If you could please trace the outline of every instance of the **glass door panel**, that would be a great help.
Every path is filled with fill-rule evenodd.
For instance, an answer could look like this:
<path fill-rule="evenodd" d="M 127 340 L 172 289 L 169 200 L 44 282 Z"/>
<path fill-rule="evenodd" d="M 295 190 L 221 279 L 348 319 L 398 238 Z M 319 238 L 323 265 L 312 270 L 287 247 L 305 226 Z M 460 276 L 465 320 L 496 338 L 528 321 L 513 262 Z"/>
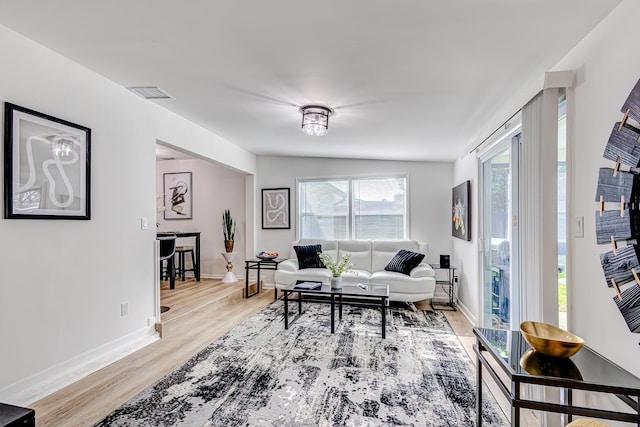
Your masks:
<path fill-rule="evenodd" d="M 517 156 L 519 136 L 512 142 L 509 141 L 488 158 L 482 162 L 483 202 L 482 206 L 483 230 L 483 323 L 484 328 L 511 329 L 520 318 L 514 312 L 519 313 L 518 292 L 514 292 L 514 281 L 517 271 L 513 254 L 517 252 L 517 219 L 517 203 L 515 189 L 517 189 Z"/>

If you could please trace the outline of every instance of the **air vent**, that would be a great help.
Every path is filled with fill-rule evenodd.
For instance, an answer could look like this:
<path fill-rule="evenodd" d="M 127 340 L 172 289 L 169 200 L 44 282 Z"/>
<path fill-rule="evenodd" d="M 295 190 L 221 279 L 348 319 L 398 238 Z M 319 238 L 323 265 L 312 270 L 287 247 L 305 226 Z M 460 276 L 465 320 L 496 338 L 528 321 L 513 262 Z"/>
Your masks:
<path fill-rule="evenodd" d="M 129 90 L 141 97 L 147 99 L 176 99 L 169 94 L 158 87 L 128 87 Z"/>

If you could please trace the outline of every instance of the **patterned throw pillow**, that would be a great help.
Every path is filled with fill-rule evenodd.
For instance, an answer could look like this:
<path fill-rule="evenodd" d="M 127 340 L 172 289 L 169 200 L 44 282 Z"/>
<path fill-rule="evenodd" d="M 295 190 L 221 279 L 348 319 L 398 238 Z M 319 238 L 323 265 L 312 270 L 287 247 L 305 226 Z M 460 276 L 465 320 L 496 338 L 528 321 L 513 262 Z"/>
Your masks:
<path fill-rule="evenodd" d="M 299 269 L 316 268 L 326 268 L 318 256 L 318 252 L 322 252 L 321 245 L 317 244 L 318 245 L 293 246 L 297 256 L 299 265 Z"/>
<path fill-rule="evenodd" d="M 390 271 L 402 273 L 408 276 L 412 270 L 421 263 L 425 256 L 424 254 L 419 253 L 401 249 L 388 264 L 384 269 L 387 271 Z"/>

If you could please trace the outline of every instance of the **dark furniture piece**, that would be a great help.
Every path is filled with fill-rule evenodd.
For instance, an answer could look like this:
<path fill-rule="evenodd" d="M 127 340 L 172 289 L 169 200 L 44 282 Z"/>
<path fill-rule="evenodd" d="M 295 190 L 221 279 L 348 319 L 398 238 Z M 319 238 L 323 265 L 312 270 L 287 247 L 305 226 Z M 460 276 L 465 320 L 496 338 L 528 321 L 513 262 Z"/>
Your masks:
<path fill-rule="evenodd" d="M 176 252 L 175 256 L 177 259 L 176 276 L 180 276 L 181 280 L 185 281 L 187 271 L 192 271 L 195 278 L 195 271 L 196 263 L 194 254 L 194 250 L 193 246 L 176 246 Z M 188 252 L 191 256 L 192 268 L 186 268 L 186 263 L 185 256 Z"/>
<path fill-rule="evenodd" d="M 262 270 L 276 270 L 279 263 L 284 261 L 287 259 L 280 259 L 278 258 L 270 260 L 268 259 L 261 259 L 257 258 L 255 259 L 245 260 L 245 298 L 252 297 L 260 292 L 260 274 Z M 249 294 L 249 270 L 257 270 L 256 285 L 256 292 Z M 274 300 L 277 299 L 277 289 L 274 284 Z"/>
<path fill-rule="evenodd" d="M 175 270 L 174 259 L 176 244 L 176 236 L 172 234 L 165 234 L 156 236 L 160 244 L 160 252 L 159 256 L 160 262 L 160 272 L 161 280 L 164 276 L 163 271 L 163 263 L 167 261 L 166 273 L 170 282 L 170 289 L 175 289 Z"/>
<path fill-rule="evenodd" d="M 200 261 L 200 246 L 201 232 L 176 232 L 175 234 L 177 238 L 191 237 L 195 238 L 195 259 L 194 270 L 195 268 L 194 274 L 197 282 L 201 280 Z"/>
<path fill-rule="evenodd" d="M 477 359 L 477 388 L 476 392 L 477 414 L 477 426 L 482 426 L 482 376 L 483 368 L 494 379 L 503 393 L 511 403 L 511 426 L 520 427 L 520 408 L 567 414 L 567 421 L 571 421 L 573 415 L 635 423 L 640 427 L 640 379 L 606 359 L 586 346 L 569 359 L 562 359 L 545 356 L 532 350 L 519 331 L 501 330 L 475 327 L 473 331 L 477 339 L 477 344 L 473 346 Z M 576 406 L 572 403 L 572 390 L 582 390 L 615 395 L 631 407 L 632 412 L 627 413 L 601 409 Z M 560 388 L 563 394 L 563 404 L 525 399 L 521 397 L 521 384 L 533 384 Z M 495 369 L 496 364 L 509 380 L 508 384 L 503 383 Z"/>
<path fill-rule="evenodd" d="M 201 277 L 200 266 L 200 238 L 201 232 L 183 232 L 177 231 L 175 232 L 161 232 L 157 233 L 157 237 L 174 235 L 178 238 L 191 237 L 195 238 L 195 256 L 194 273 L 196 281 L 200 281 Z M 174 286 L 171 286 L 171 289 L 174 289 Z"/>
<path fill-rule="evenodd" d="M 450 265 L 430 264 L 432 269 L 437 270 L 447 270 L 447 280 L 436 280 L 436 288 L 434 292 L 434 298 L 430 299 L 430 304 L 433 310 L 437 309 L 434 305 L 434 303 L 440 306 L 449 306 L 451 311 L 457 311 L 455 297 L 455 275 L 456 267 Z M 438 300 L 434 301 L 434 299 L 439 297 L 445 297 L 447 301 Z"/>
<path fill-rule="evenodd" d="M 382 317 L 381 324 L 382 339 L 386 338 L 386 309 L 389 304 L 389 286 L 380 284 L 346 284 L 340 289 L 332 289 L 330 283 L 325 283 L 318 289 L 301 289 L 292 284 L 288 287 L 279 289 L 283 292 L 284 308 L 285 329 L 289 329 L 289 324 L 294 322 L 302 313 L 302 302 L 318 302 L 330 304 L 331 328 L 331 334 L 335 333 L 335 309 L 337 304 L 339 313 L 339 320 L 342 320 L 342 307 L 343 303 L 348 297 L 348 303 L 362 306 L 380 308 Z M 294 319 L 289 322 L 288 304 L 292 293 L 297 293 L 298 313 Z"/>
<path fill-rule="evenodd" d="M 0 403 L 0 427 L 35 427 L 35 411 L 29 408 L 25 408 L 8 404 Z"/>

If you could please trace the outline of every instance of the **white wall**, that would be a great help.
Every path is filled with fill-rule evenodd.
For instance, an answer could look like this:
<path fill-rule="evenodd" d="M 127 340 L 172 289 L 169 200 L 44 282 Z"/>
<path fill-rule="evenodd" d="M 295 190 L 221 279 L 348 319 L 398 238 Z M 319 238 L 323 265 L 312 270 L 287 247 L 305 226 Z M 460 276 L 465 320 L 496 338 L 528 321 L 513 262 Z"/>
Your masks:
<path fill-rule="evenodd" d="M 242 276 L 244 264 L 240 261 L 244 258 L 246 242 L 245 195 L 245 175 L 220 165 L 199 159 L 181 160 L 158 161 L 156 169 L 157 178 L 156 183 L 156 194 L 163 195 L 163 174 L 171 172 L 192 172 L 192 182 L 193 212 L 192 219 L 165 220 L 162 212 L 157 214 L 158 231 L 201 231 L 201 276 L 206 277 L 222 277 L 226 272 L 226 262 L 220 254 L 225 251 L 222 227 L 222 214 L 225 209 L 229 209 L 232 215 L 237 222 L 237 229 L 234 241 L 234 251 L 240 254 L 234 264 L 234 271 L 238 277 Z M 194 238 L 180 238 L 178 244 L 194 246 Z"/>
<path fill-rule="evenodd" d="M 438 263 L 440 254 L 452 254 L 450 217 L 452 180 L 452 163 L 416 162 L 309 158 L 276 157 L 260 156 L 258 160 L 258 180 L 256 186 L 256 250 L 269 250 L 288 256 L 292 241 L 296 240 L 296 179 L 314 177 L 370 176 L 377 174 L 406 174 L 408 178 L 410 207 L 410 239 L 428 242 L 427 261 Z M 288 230 L 261 230 L 261 188 L 291 187 L 291 196 L 292 228 Z"/>
<path fill-rule="evenodd" d="M 453 238 L 453 246 L 452 265 L 456 266 L 459 279 L 458 286 L 458 298 L 460 307 L 468 318 L 475 324 L 480 320 L 480 295 L 482 286 L 479 282 L 479 260 L 478 229 L 479 225 L 478 218 L 480 214 L 478 199 L 478 161 L 475 154 L 468 154 L 454 162 L 453 173 L 453 186 L 458 185 L 467 180 L 471 181 L 471 241 L 465 241 L 461 239 Z"/>
<path fill-rule="evenodd" d="M 598 205 L 594 202 L 599 167 L 613 167 L 613 162 L 604 159 L 602 155 L 614 123 L 622 118 L 620 110 L 629 93 L 640 77 L 640 56 L 631 52 L 637 51 L 640 29 L 636 21 L 640 13 L 640 1 L 624 0 L 609 16 L 553 69 L 559 70 L 566 69 L 577 69 L 577 83 L 575 88 L 568 96 L 575 101 L 569 113 L 574 115 L 570 131 L 570 196 L 571 216 L 584 216 L 584 238 L 570 238 L 570 268 L 572 275 L 572 284 L 570 290 L 570 324 L 575 333 L 583 337 L 588 345 L 634 374 L 640 377 L 639 348 L 640 334 L 630 332 L 613 300 L 615 292 L 606 286 L 598 255 L 611 249 L 609 245 L 596 245 L 594 213 Z"/>
<path fill-rule="evenodd" d="M 154 278 L 155 210 L 156 181 L 155 168 L 155 142 L 159 139 L 206 157 L 213 157 L 245 173 L 256 173 L 255 156 L 113 83 L 0 25 L 0 56 L 7 59 L 0 68 L 0 102 L 6 101 L 89 127 L 92 131 L 91 188 L 91 221 L 15 220 L 0 219 L 0 270 L 0 341 L 2 349 L 0 368 L 0 401 L 25 405 L 156 338 L 153 328 L 155 282 Z M 128 301 L 129 315 L 120 317 L 120 305 Z M 141 230 L 140 217 L 148 217 L 150 228 Z"/>

